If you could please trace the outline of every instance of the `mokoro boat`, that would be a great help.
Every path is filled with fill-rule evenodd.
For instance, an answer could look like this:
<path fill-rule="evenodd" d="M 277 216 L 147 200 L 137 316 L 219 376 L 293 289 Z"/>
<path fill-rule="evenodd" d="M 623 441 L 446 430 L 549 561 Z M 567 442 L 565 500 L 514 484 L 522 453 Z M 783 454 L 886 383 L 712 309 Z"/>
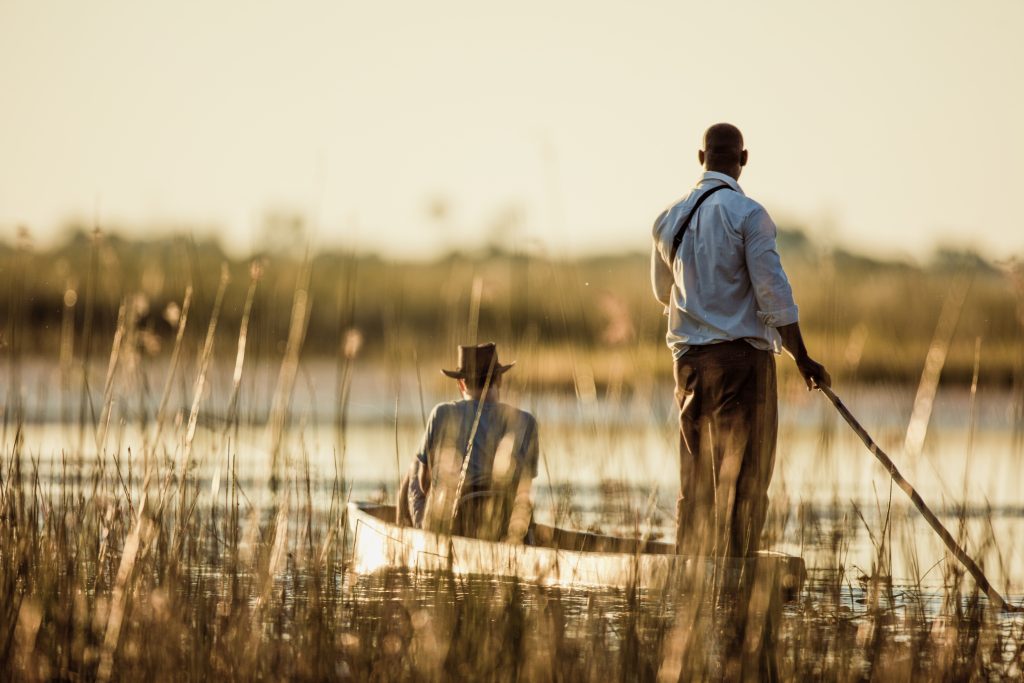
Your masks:
<path fill-rule="evenodd" d="M 699 576 L 702 581 L 726 581 L 743 570 L 754 570 L 759 582 L 767 581 L 776 586 L 784 599 L 790 599 L 799 593 L 806 575 L 803 558 L 772 551 L 760 551 L 754 558 L 690 558 L 674 554 L 675 544 L 614 537 L 566 530 L 539 524 L 533 526 L 533 545 L 521 545 L 487 541 L 461 536 L 448 536 L 395 524 L 395 507 L 353 501 L 348 507 L 348 524 L 354 539 L 352 566 L 357 573 L 372 573 L 381 569 L 399 567 L 417 570 L 448 570 L 458 574 L 481 574 L 511 577 L 548 586 L 572 587 L 581 586 L 616 588 L 663 589 L 686 577 Z"/>

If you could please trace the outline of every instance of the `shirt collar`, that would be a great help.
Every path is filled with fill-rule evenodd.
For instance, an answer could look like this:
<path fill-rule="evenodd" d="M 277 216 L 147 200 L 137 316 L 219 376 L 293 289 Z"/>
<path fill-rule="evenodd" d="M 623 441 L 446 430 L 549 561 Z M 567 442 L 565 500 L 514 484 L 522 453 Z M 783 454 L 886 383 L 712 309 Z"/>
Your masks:
<path fill-rule="evenodd" d="M 724 182 L 732 189 L 742 194 L 744 194 L 738 182 L 729 175 L 713 171 L 705 171 L 698 186 L 709 180 L 716 180 Z"/>

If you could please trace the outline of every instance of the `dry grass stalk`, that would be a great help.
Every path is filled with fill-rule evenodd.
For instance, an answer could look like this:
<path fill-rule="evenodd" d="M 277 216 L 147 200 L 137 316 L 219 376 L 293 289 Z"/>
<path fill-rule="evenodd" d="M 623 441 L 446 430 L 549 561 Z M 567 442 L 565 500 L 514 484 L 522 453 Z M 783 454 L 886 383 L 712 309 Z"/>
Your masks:
<path fill-rule="evenodd" d="M 177 320 L 175 339 L 163 388 L 155 420 L 155 432 L 152 443 L 154 448 L 159 448 L 163 431 L 167 416 L 167 408 L 180 361 L 181 350 L 193 296 L 193 289 L 190 284 L 185 291 L 180 314 Z"/>
<path fill-rule="evenodd" d="M 930 420 L 941 373 L 946 361 L 952 339 L 956 329 L 972 280 L 965 276 L 961 276 L 954 279 L 944 302 L 927 355 L 915 398 L 911 417 L 909 421 L 904 442 L 904 452 L 911 461 L 915 461 L 922 452 Z"/>
<path fill-rule="evenodd" d="M 207 377 L 213 355 L 214 338 L 225 293 L 230 278 L 226 263 L 222 268 L 220 281 L 215 299 L 210 321 L 200 358 L 200 364 L 193 390 L 193 400 L 183 440 L 180 458 L 178 483 L 180 495 L 178 511 L 180 527 L 184 529 L 186 521 L 186 500 L 188 489 L 187 480 L 200 406 L 204 397 L 207 381 Z"/>
<path fill-rule="evenodd" d="M 254 264 L 251 270 L 251 279 L 244 303 L 238 338 L 230 395 L 228 401 L 227 416 L 224 428 L 223 447 L 227 461 L 227 470 L 231 471 L 231 454 L 229 433 L 233 426 L 237 427 L 239 399 L 247 345 L 249 324 L 257 287 L 261 274 L 260 269 Z M 211 486 L 211 498 L 215 506 L 219 490 L 221 469 L 215 466 Z"/>
<path fill-rule="evenodd" d="M 102 455 L 105 449 L 106 435 L 113 406 L 115 379 L 118 366 L 121 356 L 122 343 L 126 334 L 127 322 L 127 303 L 122 302 L 118 314 L 116 329 L 108 362 L 108 367 L 104 384 L 103 397 L 100 420 L 96 428 L 96 448 L 98 457 Z"/>
<path fill-rule="evenodd" d="M 131 593 L 131 580 L 139 554 L 144 546 L 150 541 L 155 529 L 147 516 L 145 496 L 136 521 L 121 550 L 121 558 L 111 596 L 108 616 L 97 675 L 97 681 L 108 681 L 113 673 L 113 657 L 120 638 L 127 607 L 126 603 Z M 143 485 L 144 497 L 149 487 L 149 479 Z"/>
<path fill-rule="evenodd" d="M 295 381 L 299 365 L 299 359 L 306 332 L 311 304 L 308 290 L 311 273 L 311 265 L 307 257 L 299 274 L 295 289 L 287 342 L 279 373 L 268 423 L 270 441 L 271 463 L 271 479 L 275 486 L 280 473 L 280 459 L 282 443 L 289 414 Z"/>

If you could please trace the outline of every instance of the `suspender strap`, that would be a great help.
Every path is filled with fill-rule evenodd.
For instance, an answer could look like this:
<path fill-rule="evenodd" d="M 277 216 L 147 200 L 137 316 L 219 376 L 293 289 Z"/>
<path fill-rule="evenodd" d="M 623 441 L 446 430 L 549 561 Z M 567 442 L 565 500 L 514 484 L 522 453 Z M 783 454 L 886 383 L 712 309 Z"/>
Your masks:
<path fill-rule="evenodd" d="M 725 184 L 714 187 L 699 197 L 690 213 L 674 237 L 671 252 L 670 259 L 668 264 L 671 268 L 674 262 L 685 233 L 694 215 L 696 214 L 702 203 L 712 195 L 722 189 L 729 189 L 729 185 Z"/>

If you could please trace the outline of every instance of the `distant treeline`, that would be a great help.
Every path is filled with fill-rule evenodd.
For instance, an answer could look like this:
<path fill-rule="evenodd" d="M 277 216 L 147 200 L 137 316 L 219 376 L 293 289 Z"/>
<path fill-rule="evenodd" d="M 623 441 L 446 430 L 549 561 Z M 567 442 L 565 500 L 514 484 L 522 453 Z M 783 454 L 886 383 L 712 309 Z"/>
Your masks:
<path fill-rule="evenodd" d="M 482 253 L 450 253 L 429 262 L 400 262 L 366 254 L 324 250 L 305 260 L 290 253 L 261 253 L 245 259 L 230 259 L 216 241 L 177 236 L 141 240 L 78 230 L 52 249 L 35 249 L 28 242 L 0 244 L 0 354 L 11 357 L 67 353 L 99 360 L 109 353 L 120 315 L 129 312 L 141 351 L 154 356 L 169 353 L 186 288 L 193 287 L 193 301 L 185 343 L 199 347 L 209 324 L 222 269 L 230 275 L 217 328 L 217 353 L 232 354 L 252 278 L 258 278 L 249 333 L 249 354 L 265 360 L 280 358 L 288 338 L 296 292 L 308 276 L 308 319 L 303 354 L 336 355 L 358 340 L 363 354 L 378 358 L 414 350 L 422 357 L 446 357 L 457 342 L 492 339 L 515 348 L 628 349 L 655 357 L 663 343 L 665 319 L 649 288 L 649 253 L 595 256 L 569 261 L 493 248 Z M 919 375 L 944 305 L 958 318 L 944 378 L 970 381 L 977 337 L 982 338 L 982 375 L 1002 383 L 1021 381 L 1024 328 L 1024 268 L 1019 261 L 996 265 L 970 253 L 938 252 L 928 265 L 878 260 L 838 250 L 824 250 L 798 231 L 782 231 L 778 246 L 796 293 L 803 326 L 814 349 L 834 367 L 843 367 L 866 380 L 913 380 Z"/>

